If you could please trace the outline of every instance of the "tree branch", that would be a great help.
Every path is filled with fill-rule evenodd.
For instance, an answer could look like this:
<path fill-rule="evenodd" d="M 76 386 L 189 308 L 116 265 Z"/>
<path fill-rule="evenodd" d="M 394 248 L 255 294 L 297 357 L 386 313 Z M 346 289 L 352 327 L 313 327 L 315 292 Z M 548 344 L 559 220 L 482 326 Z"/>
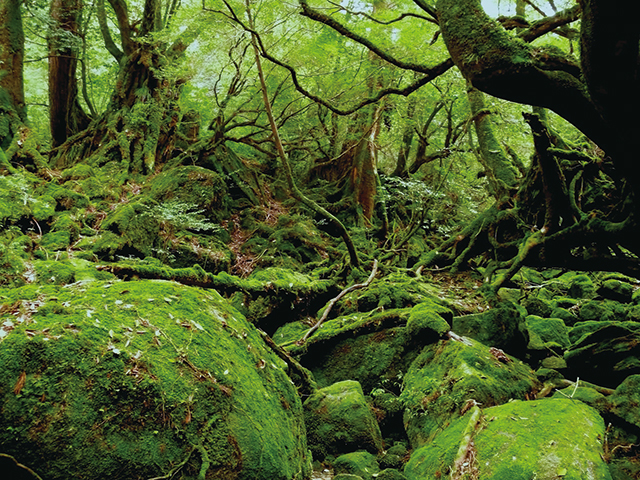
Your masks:
<path fill-rule="evenodd" d="M 342 35 L 364 46 L 384 60 L 393 65 L 403 69 L 415 71 L 429 75 L 432 69 L 420 64 L 400 61 L 390 54 L 377 47 L 373 42 L 350 30 L 346 27 L 329 16 L 311 8 L 308 4 L 307 0 L 298 0 L 303 10 L 301 14 L 313 20 L 326 25 L 333 29 Z"/>

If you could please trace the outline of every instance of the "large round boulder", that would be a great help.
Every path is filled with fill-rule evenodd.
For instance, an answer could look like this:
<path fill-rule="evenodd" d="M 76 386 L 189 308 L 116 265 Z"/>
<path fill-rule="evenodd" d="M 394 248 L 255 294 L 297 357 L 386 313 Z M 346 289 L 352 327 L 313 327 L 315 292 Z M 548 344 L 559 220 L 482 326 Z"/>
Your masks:
<path fill-rule="evenodd" d="M 164 281 L 93 282 L 68 285 L 30 286 L 0 290 L 0 450 L 48 479 L 108 479 L 189 478 L 207 479 L 288 480 L 307 478 L 310 464 L 300 399 L 286 372 L 286 365 L 263 342 L 261 335 L 217 293 Z"/>

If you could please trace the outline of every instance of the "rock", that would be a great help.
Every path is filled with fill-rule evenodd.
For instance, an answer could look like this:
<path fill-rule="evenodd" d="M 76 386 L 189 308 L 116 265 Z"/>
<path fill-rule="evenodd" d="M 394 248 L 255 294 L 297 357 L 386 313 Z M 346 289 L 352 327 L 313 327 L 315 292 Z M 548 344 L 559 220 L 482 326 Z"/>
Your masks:
<path fill-rule="evenodd" d="M 382 388 L 399 393 L 402 381 L 402 377 L 425 344 L 436 342 L 450 326 L 446 319 L 451 317 L 450 310 L 430 300 L 426 300 L 415 307 L 378 312 L 348 315 L 327 321 L 304 345 L 291 347 L 290 352 L 298 357 L 303 365 L 309 366 L 319 386 L 326 386 L 339 381 L 351 379 L 359 381 L 364 391 L 368 393 L 376 388 Z"/>
<path fill-rule="evenodd" d="M 526 342 L 518 327 L 524 320 L 521 308 L 511 303 L 503 303 L 496 307 L 483 313 L 454 317 L 452 328 L 457 334 L 467 336 L 487 345 L 502 349 L 508 352 L 521 352 Z"/>
<path fill-rule="evenodd" d="M 581 321 L 624 321 L 627 316 L 627 312 L 625 306 L 615 301 L 609 300 L 591 300 L 581 305 L 578 311 L 578 316 Z"/>
<path fill-rule="evenodd" d="M 404 389 L 400 397 L 405 405 L 404 420 L 405 428 L 412 447 L 417 448 L 426 443 L 445 426 L 477 403 L 485 407 L 501 404 L 515 398 L 523 399 L 537 390 L 540 385 L 533 371 L 527 365 L 506 355 L 500 350 L 487 347 L 473 340 L 465 339 L 465 343 L 457 341 L 448 340 L 426 347 L 413 363 L 404 378 Z"/>
<path fill-rule="evenodd" d="M 357 381 L 346 380 L 319 390 L 307 398 L 303 405 L 309 446 L 315 459 L 322 460 L 329 455 L 338 455 L 351 452 L 357 449 L 363 449 L 376 454 L 382 452 L 383 442 L 379 427 L 371 408 L 367 403 L 360 385 Z"/>
<path fill-rule="evenodd" d="M 461 478 L 465 471 L 470 477 L 488 480 L 545 478 L 550 479 L 561 478 L 565 480 L 611 480 L 607 465 L 603 459 L 604 422 L 597 412 L 585 404 L 567 399 L 544 399 L 529 402 L 516 401 L 482 410 L 481 416 L 472 410 L 465 416 L 456 420 L 430 443 L 413 452 L 404 472 L 408 480 L 434 479 L 444 477 L 452 469 L 456 471 L 451 478 Z M 459 451 L 464 454 L 460 462 Z"/>
<path fill-rule="evenodd" d="M 357 451 L 339 456 L 333 463 L 334 472 L 337 474 L 347 474 L 359 476 L 364 480 L 372 480 L 374 477 L 380 470 L 375 456 L 368 452 L 364 451 Z"/>
<path fill-rule="evenodd" d="M 399 397 L 391 392 L 378 388 L 373 390 L 369 395 L 372 399 L 378 421 L 383 438 L 391 438 L 398 440 L 406 438 L 402 423 L 402 419 L 404 407 Z"/>
<path fill-rule="evenodd" d="M 528 315 L 525 320 L 525 327 L 528 334 L 529 340 L 527 347 L 530 350 L 537 350 L 546 352 L 551 349 L 560 352 L 569 347 L 570 343 L 568 334 L 568 330 L 563 320 L 558 318 L 544 318 L 534 315 Z"/>
<path fill-rule="evenodd" d="M 0 331 L 4 338 L 0 345 L 0 451 L 12 455 L 47 479 L 90 478 L 147 478 L 163 476 L 182 463 L 180 475 L 195 478 L 200 471 L 213 478 L 291 479 L 307 475 L 310 469 L 301 401 L 286 372 L 287 366 L 265 344 L 259 332 L 231 307 L 218 293 L 164 281 L 85 281 L 62 287 L 56 285 L 32 286 L 0 290 Z"/>
<path fill-rule="evenodd" d="M 552 307 L 545 301 L 537 297 L 528 297 L 521 302 L 522 306 L 526 308 L 528 315 L 533 315 L 545 318 L 547 318 L 551 315 Z"/>
<path fill-rule="evenodd" d="M 633 290 L 633 286 L 626 282 L 614 279 L 610 279 L 604 281 L 597 291 L 597 294 L 605 298 L 619 302 L 628 303 L 632 301 Z"/>
<path fill-rule="evenodd" d="M 389 468 L 380 471 L 375 477 L 376 480 L 407 480 L 405 476 L 397 469 Z"/>
<path fill-rule="evenodd" d="M 333 480 L 364 480 L 362 476 L 342 473 L 340 474 L 333 476 Z"/>
<path fill-rule="evenodd" d="M 640 375 L 635 374 L 628 377 L 618 386 L 613 394 L 609 397 L 612 407 L 612 412 L 627 422 L 636 426 L 640 427 L 640 397 Z"/>
<path fill-rule="evenodd" d="M 596 288 L 591 279 L 588 275 L 575 272 L 567 272 L 558 279 L 568 284 L 568 295 L 573 298 L 580 299 L 592 298 L 595 294 Z"/>
<path fill-rule="evenodd" d="M 561 370 L 567 368 L 566 362 L 564 358 L 552 355 L 543 359 L 540 363 L 541 367 L 551 369 L 557 370 Z"/>
<path fill-rule="evenodd" d="M 580 382 L 579 387 L 570 386 L 555 392 L 552 397 L 560 399 L 565 398 L 569 398 L 580 401 L 588 405 L 598 411 L 601 415 L 605 415 L 611 406 L 607 397 L 590 386 L 583 386 L 583 382 Z"/>
<path fill-rule="evenodd" d="M 624 324 L 636 322 L 619 322 L 621 323 L 607 324 L 599 329 L 584 335 L 565 353 L 564 357 L 573 377 L 578 377 L 596 384 L 612 388 L 616 388 L 627 376 L 640 373 L 640 331 L 633 328 L 629 328 Z"/>

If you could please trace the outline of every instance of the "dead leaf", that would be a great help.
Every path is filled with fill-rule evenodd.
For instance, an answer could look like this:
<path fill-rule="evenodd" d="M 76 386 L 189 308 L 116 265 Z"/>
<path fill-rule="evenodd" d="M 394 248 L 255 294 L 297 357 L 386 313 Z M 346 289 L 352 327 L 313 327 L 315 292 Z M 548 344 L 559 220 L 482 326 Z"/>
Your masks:
<path fill-rule="evenodd" d="M 26 373 L 24 370 L 20 375 L 16 384 L 14 387 L 13 391 L 15 395 L 19 395 L 25 384 L 26 380 Z"/>

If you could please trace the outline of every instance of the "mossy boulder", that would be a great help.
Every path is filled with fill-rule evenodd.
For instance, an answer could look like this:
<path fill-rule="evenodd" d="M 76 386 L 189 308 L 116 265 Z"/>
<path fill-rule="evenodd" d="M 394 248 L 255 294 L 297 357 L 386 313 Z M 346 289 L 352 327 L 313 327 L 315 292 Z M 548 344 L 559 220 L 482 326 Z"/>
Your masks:
<path fill-rule="evenodd" d="M 346 474 L 358 476 L 365 480 L 373 480 L 373 478 L 377 478 L 377 475 L 380 469 L 376 459 L 376 456 L 366 451 L 356 451 L 339 456 L 333 463 L 334 472 L 337 474 Z"/>
<path fill-rule="evenodd" d="M 529 339 L 527 347 L 529 350 L 548 351 L 556 351 L 560 352 L 569 347 L 570 343 L 568 333 L 568 329 L 563 320 L 558 318 L 544 318 L 534 315 L 528 315 L 525 320 L 525 326 Z"/>
<path fill-rule="evenodd" d="M 487 345 L 502 349 L 510 353 L 522 351 L 526 343 L 519 326 L 524 322 L 523 309 L 510 302 L 503 302 L 496 307 L 480 313 L 456 317 L 453 320 L 453 329 L 457 334 L 467 336 Z"/>
<path fill-rule="evenodd" d="M 539 383 L 533 371 L 526 365 L 520 361 L 510 357 L 500 350 L 487 347 L 474 340 L 463 338 L 463 341 L 443 340 L 436 344 L 425 347 L 404 377 L 404 388 L 400 397 L 405 405 L 404 422 L 406 431 L 412 446 L 416 448 L 425 444 L 450 422 L 466 411 L 472 404 L 479 403 L 486 407 L 507 402 L 511 399 L 523 399 L 537 390 Z"/>
<path fill-rule="evenodd" d="M 151 213 L 150 207 L 141 202 L 133 202 L 118 206 L 104 221 L 101 225 L 101 232 L 110 233 L 117 236 L 113 239 L 115 244 L 112 248 L 115 254 L 123 256 L 147 257 L 153 255 L 153 250 L 157 245 L 160 228 L 158 220 Z M 103 238 L 111 238 L 107 235 Z"/>
<path fill-rule="evenodd" d="M 564 282 L 568 285 L 568 295 L 574 298 L 581 299 L 592 298 L 596 292 L 596 287 L 590 277 L 584 273 L 574 272 L 567 272 L 558 279 Z"/>
<path fill-rule="evenodd" d="M 436 479 L 446 476 L 451 469 L 455 471 L 452 478 L 479 478 L 485 480 L 529 480 L 533 478 L 576 480 L 611 480 L 611 475 L 603 458 L 604 422 L 596 411 L 583 403 L 566 399 L 544 399 L 529 402 L 516 401 L 482 410 L 480 417 L 473 415 L 473 411 L 455 421 L 431 442 L 413 453 L 405 469 L 405 476 L 410 480 Z M 464 454 L 461 462 L 456 463 L 461 450 Z M 468 477 L 461 477 L 465 471 Z"/>
<path fill-rule="evenodd" d="M 634 322 L 618 322 L 605 324 L 602 328 L 585 334 L 566 351 L 564 357 L 573 376 L 581 378 L 596 384 L 612 388 L 616 388 L 627 376 L 640 373 L 640 331 L 636 328 L 638 324 Z"/>
<path fill-rule="evenodd" d="M 627 316 L 627 312 L 625 306 L 616 301 L 608 300 L 599 300 L 601 301 L 591 300 L 579 306 L 578 314 L 580 321 L 624 321 Z"/>
<path fill-rule="evenodd" d="M 628 303 L 632 301 L 632 297 L 634 290 L 632 285 L 624 281 L 613 279 L 609 279 L 604 281 L 597 291 L 598 294 L 604 298 L 624 303 Z"/>
<path fill-rule="evenodd" d="M 265 344 L 260 334 L 216 292 L 164 281 L 89 281 L 62 287 L 55 285 L 30 285 L 15 289 L 0 289 L 2 341 L 0 345 L 0 449 L 48 479 L 89 478 L 138 479 L 166 476 L 172 472 L 184 478 L 241 479 L 306 479 L 310 465 L 300 399 L 286 372 L 286 366 Z"/>
<path fill-rule="evenodd" d="M 319 390 L 307 398 L 303 405 L 309 445 L 315 459 L 322 460 L 330 455 L 334 456 L 362 449 L 374 454 L 381 453 L 383 446 L 383 442 L 378 424 L 371 408 L 365 398 L 360 384 L 355 381 L 343 381 Z"/>
<path fill-rule="evenodd" d="M 324 386 L 339 381 L 353 379 L 360 382 L 365 392 L 381 387 L 399 393 L 403 376 L 424 345 L 438 341 L 449 329 L 450 310 L 430 300 L 425 300 L 411 309 L 387 310 L 383 312 L 373 312 L 343 316 L 326 322 L 303 346 L 291 349 L 292 353 L 299 355 L 301 363 L 309 366 L 319 385 Z"/>
<path fill-rule="evenodd" d="M 636 374 L 629 376 L 620 384 L 609 398 L 612 406 L 612 411 L 627 422 L 640 428 L 640 375 Z"/>

